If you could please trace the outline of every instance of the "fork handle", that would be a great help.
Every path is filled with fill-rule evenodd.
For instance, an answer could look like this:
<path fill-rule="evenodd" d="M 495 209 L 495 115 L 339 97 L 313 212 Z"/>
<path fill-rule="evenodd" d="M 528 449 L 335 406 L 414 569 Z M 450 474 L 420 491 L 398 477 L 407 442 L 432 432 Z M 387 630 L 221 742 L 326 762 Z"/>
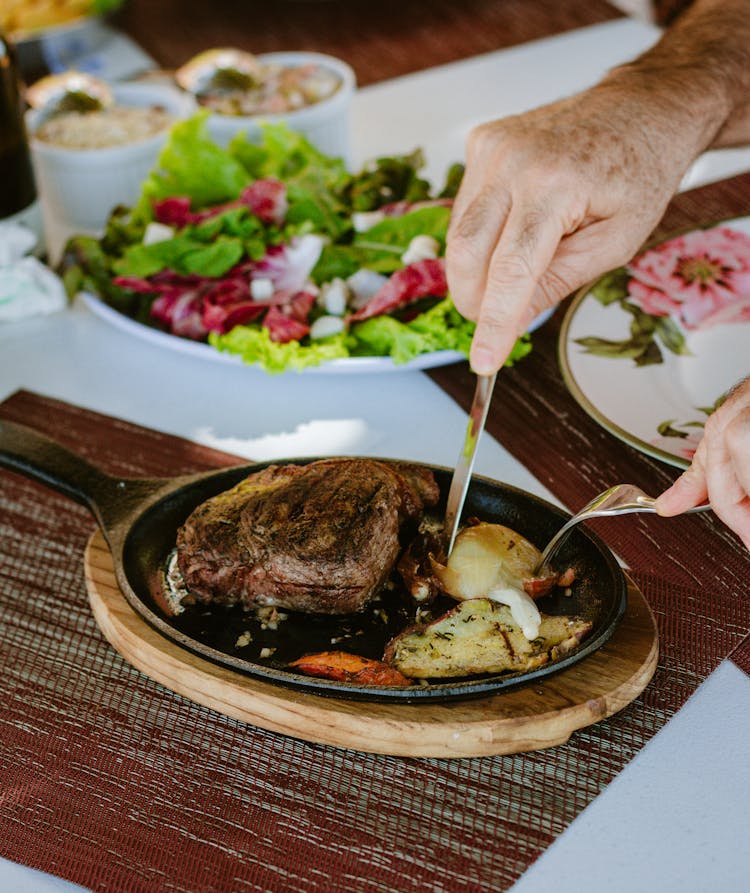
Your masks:
<path fill-rule="evenodd" d="M 637 498 L 637 503 L 629 507 L 624 507 L 596 510 L 583 510 L 569 519 L 546 546 L 534 571 L 534 576 L 539 575 L 549 563 L 551 558 L 559 549 L 572 528 L 583 521 L 597 517 L 605 517 L 633 513 L 655 513 L 656 498 L 644 495 Z M 682 514 L 689 514 L 707 511 L 713 508 L 708 502 L 685 510 Z"/>

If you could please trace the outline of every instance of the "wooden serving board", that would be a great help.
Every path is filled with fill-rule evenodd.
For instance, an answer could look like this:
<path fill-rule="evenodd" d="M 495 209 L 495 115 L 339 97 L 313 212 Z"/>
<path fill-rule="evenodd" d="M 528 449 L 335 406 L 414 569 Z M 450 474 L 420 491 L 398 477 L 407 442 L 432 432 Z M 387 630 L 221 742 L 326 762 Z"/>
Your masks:
<path fill-rule="evenodd" d="M 573 731 L 597 722 L 622 709 L 642 692 L 655 672 L 658 655 L 658 639 L 654 618 L 640 591 L 629 580 L 629 603 L 626 613 L 609 643 L 576 665 L 517 689 L 482 698 L 440 703 L 399 704 L 340 700 L 290 690 L 254 679 L 202 659 L 160 635 L 131 608 L 118 588 L 108 547 L 99 531 L 91 536 L 85 554 L 86 581 L 90 602 L 97 622 L 106 638 L 129 663 L 163 686 L 209 708 L 264 729 L 312 742 L 367 752 L 400 756 L 450 758 L 498 755 L 541 749 L 565 743 Z"/>

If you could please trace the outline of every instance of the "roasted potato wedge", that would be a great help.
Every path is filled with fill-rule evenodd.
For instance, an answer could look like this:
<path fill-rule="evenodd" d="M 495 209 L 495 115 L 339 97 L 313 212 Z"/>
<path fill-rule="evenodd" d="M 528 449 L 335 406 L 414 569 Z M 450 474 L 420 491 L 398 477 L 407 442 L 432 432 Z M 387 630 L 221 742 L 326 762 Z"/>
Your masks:
<path fill-rule="evenodd" d="M 412 627 L 392 639 L 386 648 L 384 660 L 410 678 L 434 678 L 461 677 L 485 673 L 530 671 L 559 658 L 576 648 L 592 629 L 593 623 L 577 617 L 542 615 L 538 637 L 529 642 L 514 622 L 509 608 L 484 598 L 464 600 L 455 608 L 426 626 Z"/>

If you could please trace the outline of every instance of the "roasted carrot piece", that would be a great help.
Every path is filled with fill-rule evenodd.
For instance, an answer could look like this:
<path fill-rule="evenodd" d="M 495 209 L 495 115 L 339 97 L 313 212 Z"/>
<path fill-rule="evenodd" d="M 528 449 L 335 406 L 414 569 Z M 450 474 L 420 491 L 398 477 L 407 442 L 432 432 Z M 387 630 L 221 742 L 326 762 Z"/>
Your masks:
<path fill-rule="evenodd" d="M 368 658 L 341 651 L 329 651 L 306 655 L 287 665 L 305 674 L 340 681 L 371 685 L 408 686 L 413 683 L 400 672 L 382 661 Z"/>

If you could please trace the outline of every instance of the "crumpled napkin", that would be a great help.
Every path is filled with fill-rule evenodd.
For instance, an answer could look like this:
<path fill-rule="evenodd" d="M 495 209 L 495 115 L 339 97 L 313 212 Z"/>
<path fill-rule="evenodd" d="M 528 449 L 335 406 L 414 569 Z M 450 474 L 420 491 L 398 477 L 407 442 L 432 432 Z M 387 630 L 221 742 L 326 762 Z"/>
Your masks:
<path fill-rule="evenodd" d="M 46 314 L 62 310 L 67 304 L 67 298 L 62 281 L 56 274 L 30 253 L 36 245 L 36 236 L 29 228 L 15 223 L 0 223 L 0 323 L 14 321 L 34 315 Z"/>

